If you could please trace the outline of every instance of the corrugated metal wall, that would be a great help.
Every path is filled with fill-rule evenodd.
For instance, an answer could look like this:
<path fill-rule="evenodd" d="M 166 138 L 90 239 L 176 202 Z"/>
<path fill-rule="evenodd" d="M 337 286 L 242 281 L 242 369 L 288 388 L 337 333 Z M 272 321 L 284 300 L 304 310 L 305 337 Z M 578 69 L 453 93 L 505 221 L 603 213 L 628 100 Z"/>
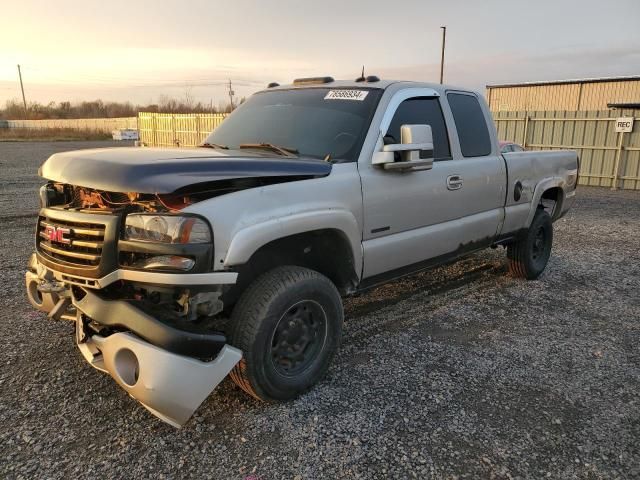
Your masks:
<path fill-rule="evenodd" d="M 39 120 L 7 120 L 6 124 L 8 128 L 45 129 L 58 128 L 80 130 L 88 130 L 109 133 L 117 129 L 137 129 L 137 117 L 122 117 L 120 118 L 105 118 L 83 119 L 61 119 Z"/>
<path fill-rule="evenodd" d="M 492 111 L 508 111 L 527 110 L 531 111 L 548 110 L 554 111 L 561 110 L 605 110 L 608 103 L 619 103 L 640 102 L 640 80 L 626 80 L 624 81 L 590 82 L 580 83 L 553 84 L 487 87 L 486 98 Z"/>
<path fill-rule="evenodd" d="M 598 110 L 607 108 L 607 103 L 618 103 L 633 102 L 640 103 L 640 79 L 633 81 L 610 82 L 594 83 L 587 83 L 583 84 L 581 98 L 578 110 Z"/>
<path fill-rule="evenodd" d="M 581 160 L 580 177 L 580 184 L 640 190 L 640 110 L 628 110 L 620 111 L 603 110 L 585 112 L 565 111 L 493 112 L 499 139 L 519 143 L 529 150 L 568 149 L 576 150 Z M 615 133 L 615 121 L 618 116 L 635 117 L 634 127 L 632 133 Z"/>

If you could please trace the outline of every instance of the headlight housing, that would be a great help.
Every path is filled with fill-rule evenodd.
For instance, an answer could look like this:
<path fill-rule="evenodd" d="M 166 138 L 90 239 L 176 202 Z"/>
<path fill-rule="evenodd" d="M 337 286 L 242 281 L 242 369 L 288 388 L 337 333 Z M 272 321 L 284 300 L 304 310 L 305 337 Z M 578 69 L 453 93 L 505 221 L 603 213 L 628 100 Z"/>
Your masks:
<path fill-rule="evenodd" d="M 130 240 L 172 244 L 196 244 L 211 243 L 212 239 L 211 229 L 205 220 L 195 216 L 173 215 L 139 214 L 128 214 L 125 221 L 124 240 Z"/>

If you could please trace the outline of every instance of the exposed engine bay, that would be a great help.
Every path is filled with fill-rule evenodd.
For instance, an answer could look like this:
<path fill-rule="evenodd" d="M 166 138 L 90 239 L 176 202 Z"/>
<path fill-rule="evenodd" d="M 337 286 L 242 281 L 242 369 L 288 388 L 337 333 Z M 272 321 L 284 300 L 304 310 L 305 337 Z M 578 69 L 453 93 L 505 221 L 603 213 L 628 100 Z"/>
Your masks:
<path fill-rule="evenodd" d="M 57 206 L 67 209 L 79 209 L 93 213 L 110 212 L 161 212 L 178 211 L 198 201 L 214 196 L 217 191 L 195 192 L 180 194 L 148 194 L 132 192 L 121 193 L 117 192 L 111 192 L 66 184 L 51 182 L 41 188 L 41 204 L 51 206 Z"/>
<path fill-rule="evenodd" d="M 56 182 L 50 182 L 40 189 L 41 205 L 57 206 L 67 209 L 81 209 L 92 213 L 111 212 L 164 212 L 179 211 L 190 205 L 215 197 L 252 188 L 305 179 L 308 177 L 285 176 L 271 176 L 267 177 L 229 179 L 200 183 L 179 189 L 170 194 L 126 192 L 113 192 Z"/>

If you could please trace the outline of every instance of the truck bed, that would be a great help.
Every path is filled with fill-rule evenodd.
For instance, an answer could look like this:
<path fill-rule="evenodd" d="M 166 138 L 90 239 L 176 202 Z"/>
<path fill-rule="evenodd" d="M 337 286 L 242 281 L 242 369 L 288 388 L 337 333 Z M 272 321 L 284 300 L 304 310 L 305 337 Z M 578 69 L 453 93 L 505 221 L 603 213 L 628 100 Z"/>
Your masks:
<path fill-rule="evenodd" d="M 507 171 L 507 192 L 505 202 L 505 219 L 501 232 L 506 233 L 519 231 L 527 226 L 533 213 L 531 206 L 539 202 L 543 191 L 551 187 L 556 195 L 555 202 L 550 213 L 554 221 L 561 217 L 570 207 L 573 202 L 577 181 L 579 161 L 576 151 L 566 150 L 555 151 L 535 151 L 515 152 L 503 154 Z M 518 185 L 520 185 L 520 191 L 518 195 Z"/>

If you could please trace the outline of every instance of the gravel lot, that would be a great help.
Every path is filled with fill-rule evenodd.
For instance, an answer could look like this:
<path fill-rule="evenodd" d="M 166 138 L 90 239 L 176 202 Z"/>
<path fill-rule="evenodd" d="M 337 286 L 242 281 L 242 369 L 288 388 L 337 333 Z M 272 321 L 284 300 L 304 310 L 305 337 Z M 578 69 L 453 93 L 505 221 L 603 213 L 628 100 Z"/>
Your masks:
<path fill-rule="evenodd" d="M 209 398 L 185 427 L 178 431 L 156 419 L 123 392 L 113 380 L 89 367 L 75 348 L 71 324 L 52 322 L 30 308 L 23 292 L 24 267 L 32 250 L 40 162 L 56 151 L 112 145 L 108 142 L 64 142 L 56 143 L 0 143 L 0 220 L 2 227 L 0 258 L 2 280 L 0 360 L 0 478 L 62 478 L 73 477 L 132 478 L 307 479 L 330 478 L 639 478 L 640 465 L 640 193 L 581 187 L 576 207 L 557 224 L 553 255 L 546 273 L 536 282 L 519 281 L 505 275 L 505 255 L 502 249 L 483 252 L 459 263 L 405 279 L 346 301 L 346 320 L 343 346 L 326 379 L 304 397 L 286 404 L 266 405 L 247 397 L 227 379 Z"/>

